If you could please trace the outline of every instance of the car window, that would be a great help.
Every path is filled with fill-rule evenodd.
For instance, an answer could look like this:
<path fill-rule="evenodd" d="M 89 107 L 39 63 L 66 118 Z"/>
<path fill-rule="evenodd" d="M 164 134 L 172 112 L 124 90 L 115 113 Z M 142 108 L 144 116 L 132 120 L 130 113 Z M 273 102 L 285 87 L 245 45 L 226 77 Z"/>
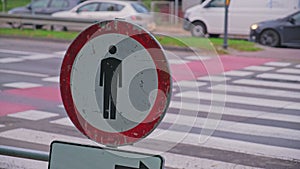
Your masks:
<path fill-rule="evenodd" d="M 100 6 L 99 11 L 119 11 L 123 9 L 125 7 L 122 5 L 111 3 L 101 3 Z"/>
<path fill-rule="evenodd" d="M 225 7 L 225 0 L 213 0 L 206 6 L 209 7 Z"/>
<path fill-rule="evenodd" d="M 36 0 L 32 2 L 31 7 L 32 8 L 34 9 L 39 8 L 46 8 L 48 6 L 49 0 Z"/>
<path fill-rule="evenodd" d="M 293 18 L 296 25 L 300 25 L 300 13 L 295 14 L 292 18 Z"/>
<path fill-rule="evenodd" d="M 117 10 L 117 11 L 121 11 L 125 6 L 124 5 L 116 4 Z"/>
<path fill-rule="evenodd" d="M 52 8 L 67 8 L 69 6 L 69 2 L 66 0 L 52 0 L 50 6 Z"/>
<path fill-rule="evenodd" d="M 84 5 L 77 10 L 77 12 L 78 12 L 91 11 L 89 12 L 93 11 L 97 11 L 98 9 L 99 3 L 90 3 L 85 5 Z"/>
<path fill-rule="evenodd" d="M 146 7 L 141 4 L 137 3 L 131 3 L 131 6 L 137 11 L 135 12 L 142 13 L 149 13 L 149 11 Z"/>

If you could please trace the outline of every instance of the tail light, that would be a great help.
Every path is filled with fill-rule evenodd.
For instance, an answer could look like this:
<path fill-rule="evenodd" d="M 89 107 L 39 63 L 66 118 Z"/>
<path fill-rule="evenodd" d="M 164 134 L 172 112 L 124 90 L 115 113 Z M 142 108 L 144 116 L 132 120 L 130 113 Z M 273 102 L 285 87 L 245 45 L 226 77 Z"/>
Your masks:
<path fill-rule="evenodd" d="M 142 20 L 142 17 L 134 15 L 130 16 L 131 20 Z"/>

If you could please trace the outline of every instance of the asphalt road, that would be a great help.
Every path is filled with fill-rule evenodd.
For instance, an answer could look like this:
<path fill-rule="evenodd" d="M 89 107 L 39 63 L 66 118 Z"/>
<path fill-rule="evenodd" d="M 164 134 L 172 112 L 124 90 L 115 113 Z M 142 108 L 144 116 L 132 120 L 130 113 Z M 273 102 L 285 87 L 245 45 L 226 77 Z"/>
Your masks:
<path fill-rule="evenodd" d="M 164 157 L 166 168 L 180 169 L 219 168 L 273 168 L 300 168 L 300 76 L 299 49 L 277 49 L 281 55 L 269 54 L 271 49 L 267 49 L 268 54 L 262 52 L 249 54 L 245 53 L 237 53 L 233 55 L 225 55 L 220 57 L 203 55 L 198 56 L 191 52 L 176 50 L 166 50 L 174 79 L 172 100 L 166 115 L 162 122 L 152 134 L 139 143 L 119 148 L 127 150 L 155 154 L 159 154 Z M 12 39 L 0 38 L 0 145 L 5 145 L 44 151 L 49 151 L 49 145 L 54 140 L 59 140 L 101 146 L 89 140 L 78 131 L 69 120 L 61 102 L 59 87 L 59 73 L 62 60 L 69 43 L 65 42 L 52 42 L 23 39 Z M 47 168 L 47 163 L 8 157 L 0 155 L 0 168 L 29 168 L 38 169 Z M 289 56 L 288 52 L 292 52 L 293 56 Z"/>

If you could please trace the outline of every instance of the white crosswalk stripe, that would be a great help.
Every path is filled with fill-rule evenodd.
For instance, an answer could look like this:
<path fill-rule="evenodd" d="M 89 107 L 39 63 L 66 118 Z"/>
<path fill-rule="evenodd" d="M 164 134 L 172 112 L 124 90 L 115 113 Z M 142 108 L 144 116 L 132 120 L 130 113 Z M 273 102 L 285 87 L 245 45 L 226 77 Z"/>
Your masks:
<path fill-rule="evenodd" d="M 192 87 L 190 88 L 194 87 L 198 87 L 203 86 L 208 84 L 205 82 L 201 82 L 187 81 L 180 81 L 176 83 L 179 87 Z"/>
<path fill-rule="evenodd" d="M 224 162 L 211 160 L 207 159 L 194 157 L 181 155 L 177 154 L 174 154 L 166 152 L 163 153 L 149 149 L 141 148 L 134 147 L 134 150 L 138 152 L 144 153 L 146 152 L 152 154 L 159 154 L 165 158 L 165 165 L 172 168 L 193 169 L 222 169 L 226 168 L 231 169 L 231 168 L 238 169 L 255 169 L 252 167 L 247 166 L 243 165 L 240 165 L 232 163 L 228 163 Z M 127 146 L 123 147 L 120 147 L 120 149 L 130 151 L 132 151 L 132 146 Z M 254 168 L 257 169 L 261 169 L 259 168 Z"/>
<path fill-rule="evenodd" d="M 265 88 L 251 87 L 236 85 L 217 85 L 209 88 L 212 90 L 218 91 L 216 90 L 224 91 L 226 88 L 226 92 L 234 92 L 251 94 L 267 96 L 272 96 L 276 97 L 281 96 L 279 97 L 295 98 L 300 99 L 300 93 L 289 91 L 283 90 L 267 89 Z"/>
<path fill-rule="evenodd" d="M 241 109 L 235 108 L 230 108 L 226 107 L 223 109 L 220 106 L 219 108 L 210 106 L 211 105 L 202 105 L 191 103 L 184 103 L 180 102 L 172 101 L 170 105 L 171 108 L 181 109 L 182 110 L 207 112 L 212 113 L 225 115 L 238 116 L 249 118 L 258 118 L 268 120 L 266 119 L 272 120 L 276 120 L 280 119 L 280 121 L 292 122 L 296 123 L 300 121 L 300 117 L 298 116 L 289 115 L 283 114 L 276 114 L 262 111 L 250 110 Z M 193 115 L 196 116 L 196 113 Z M 220 110 L 224 111 L 222 112 Z M 189 114 L 192 115 L 194 114 Z"/>
<path fill-rule="evenodd" d="M 296 74 L 300 75 L 300 69 L 288 68 L 282 68 L 284 69 L 280 69 L 275 72 L 282 73 Z"/>
<path fill-rule="evenodd" d="M 265 73 L 263 74 L 257 75 L 257 78 L 263 79 L 278 80 L 294 81 L 300 82 L 300 76 L 296 75 L 291 75 L 281 74 L 269 73 Z"/>
<path fill-rule="evenodd" d="M 285 67 L 291 65 L 291 63 L 285 62 L 269 62 L 264 65 L 270 66 L 281 67 Z"/>
<path fill-rule="evenodd" d="M 40 84 L 25 82 L 15 82 L 13 83 L 6 83 L 1 86 L 16 88 L 23 89 L 29 88 L 38 87 L 43 86 Z"/>
<path fill-rule="evenodd" d="M 29 76 L 38 77 L 48 77 L 48 75 L 44 74 L 37 73 L 27 72 L 22 71 L 10 70 L 0 69 L 0 73 L 12 74 L 19 75 Z"/>
<path fill-rule="evenodd" d="M 29 120 L 34 120 L 32 121 L 39 120 L 40 120 L 52 117 L 58 116 L 58 114 L 53 113 L 49 112 L 34 110 L 27 110 L 29 111 L 20 112 L 12 114 L 7 115 L 10 117 L 12 117 L 19 118 Z"/>
<path fill-rule="evenodd" d="M 253 72 L 245 71 L 241 71 L 233 70 L 235 71 L 230 71 L 223 73 L 227 76 L 240 76 L 240 77 L 244 76 L 248 76 L 253 74 Z"/>
<path fill-rule="evenodd" d="M 237 80 L 232 83 L 246 85 L 256 86 L 271 87 L 273 87 L 287 89 L 300 89 L 300 85 L 299 84 L 283 82 L 266 81 L 262 80 L 250 79 L 239 79 L 241 80 Z"/>
<path fill-rule="evenodd" d="M 277 136 L 281 138 L 290 139 L 300 140 L 300 131 L 291 129 L 286 129 L 277 127 L 273 127 L 261 125 L 253 124 L 248 124 L 240 122 L 231 122 L 223 120 L 219 120 L 203 118 L 199 118 L 199 116 L 196 120 L 195 117 L 191 116 L 177 115 L 171 114 L 167 114 L 163 121 L 164 122 L 172 123 L 176 122 L 177 125 L 189 125 L 189 127 L 207 128 L 205 129 L 224 131 L 243 134 L 260 136 L 266 136 L 268 137 Z M 206 126 L 205 123 L 206 122 L 213 124 L 217 124 L 217 128 L 215 128 L 211 126 Z M 299 120 L 299 116 L 297 119 Z M 195 121 L 195 123 L 192 122 Z"/>
<path fill-rule="evenodd" d="M 49 77 L 41 79 L 44 81 L 51 82 L 59 83 L 59 76 L 55 76 L 57 77 Z"/>
<path fill-rule="evenodd" d="M 50 145 L 52 141 L 58 140 L 63 141 L 71 141 L 75 143 L 97 145 L 96 143 L 86 138 L 80 138 L 76 137 L 68 136 L 61 134 L 52 133 L 41 131 L 28 129 L 22 128 L 18 128 L 20 129 L 16 129 L 5 131 L 1 133 L 0 132 L 0 137 L 11 138 L 9 139 L 16 140 L 25 141 L 27 142 L 45 145 Z"/>
<path fill-rule="evenodd" d="M 232 95 L 226 94 L 226 96 L 223 94 L 200 92 L 196 93 L 192 91 L 186 91 L 188 92 L 183 92 L 175 95 L 175 96 L 180 97 L 188 98 L 198 100 L 207 100 L 223 102 L 227 102 L 241 104 L 252 105 L 259 106 L 272 107 L 285 109 L 288 106 L 296 105 L 294 106 L 293 106 L 296 110 L 300 110 L 300 103 L 296 102 L 286 101 L 267 99 L 259 98 L 247 97 Z"/>
<path fill-rule="evenodd" d="M 217 76 L 213 75 L 215 76 L 206 76 L 198 78 L 198 80 L 207 81 L 220 82 L 224 82 L 231 79 L 232 78 L 227 77 L 223 75 Z"/>
<path fill-rule="evenodd" d="M 255 71 L 263 72 L 264 71 L 269 71 L 274 69 L 274 67 L 262 66 L 251 66 L 244 68 L 244 70 Z"/>

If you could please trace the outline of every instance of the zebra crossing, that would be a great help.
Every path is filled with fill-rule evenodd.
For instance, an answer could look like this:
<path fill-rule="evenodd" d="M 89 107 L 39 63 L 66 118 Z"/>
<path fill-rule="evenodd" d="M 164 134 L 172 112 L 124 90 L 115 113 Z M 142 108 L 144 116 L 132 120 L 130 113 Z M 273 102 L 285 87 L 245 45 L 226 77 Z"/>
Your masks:
<path fill-rule="evenodd" d="M 143 140 L 135 144 L 122 147 L 120 149 L 149 153 L 160 154 L 165 158 L 165 168 L 179 169 L 224 168 L 239 168 L 243 169 L 258 168 L 300 168 L 300 82 L 299 77 L 300 65 L 288 62 L 271 61 L 261 65 L 254 65 L 237 70 L 231 70 L 220 74 L 199 77 L 195 80 L 184 80 L 173 83 L 173 97 L 168 111 L 162 122 L 155 131 Z M 66 115 L 61 103 L 56 103 L 55 109 L 31 109 L 13 113 L 0 117 L 0 144 L 25 147 L 30 146 L 47 151 L 52 140 L 58 140 L 86 144 L 97 145 L 79 133 Z M 19 89 L 36 88 L 43 86 L 43 84 L 25 82 L 1 83 L 2 87 Z M 26 74 L 43 80 L 57 86 L 59 76 L 54 75 L 32 74 Z M 6 165 L 5 161 L 16 162 L 9 158 L 0 156 L 0 168 Z M 190 55 L 185 61 L 172 61 L 173 64 L 185 64 L 194 58 Z M 21 167 L 27 168 L 46 167 L 46 164 L 26 166 L 23 161 Z M 38 59 L 30 52 L 27 57 L 19 59 L 19 61 Z M 56 53 L 45 55 L 44 59 L 53 58 Z M 7 60 L 0 63 L 14 63 L 18 60 Z M 15 168 L 20 167 L 16 164 Z M 24 123 L 30 121 L 30 124 Z M 15 123 L 20 121 L 20 124 Z"/>

